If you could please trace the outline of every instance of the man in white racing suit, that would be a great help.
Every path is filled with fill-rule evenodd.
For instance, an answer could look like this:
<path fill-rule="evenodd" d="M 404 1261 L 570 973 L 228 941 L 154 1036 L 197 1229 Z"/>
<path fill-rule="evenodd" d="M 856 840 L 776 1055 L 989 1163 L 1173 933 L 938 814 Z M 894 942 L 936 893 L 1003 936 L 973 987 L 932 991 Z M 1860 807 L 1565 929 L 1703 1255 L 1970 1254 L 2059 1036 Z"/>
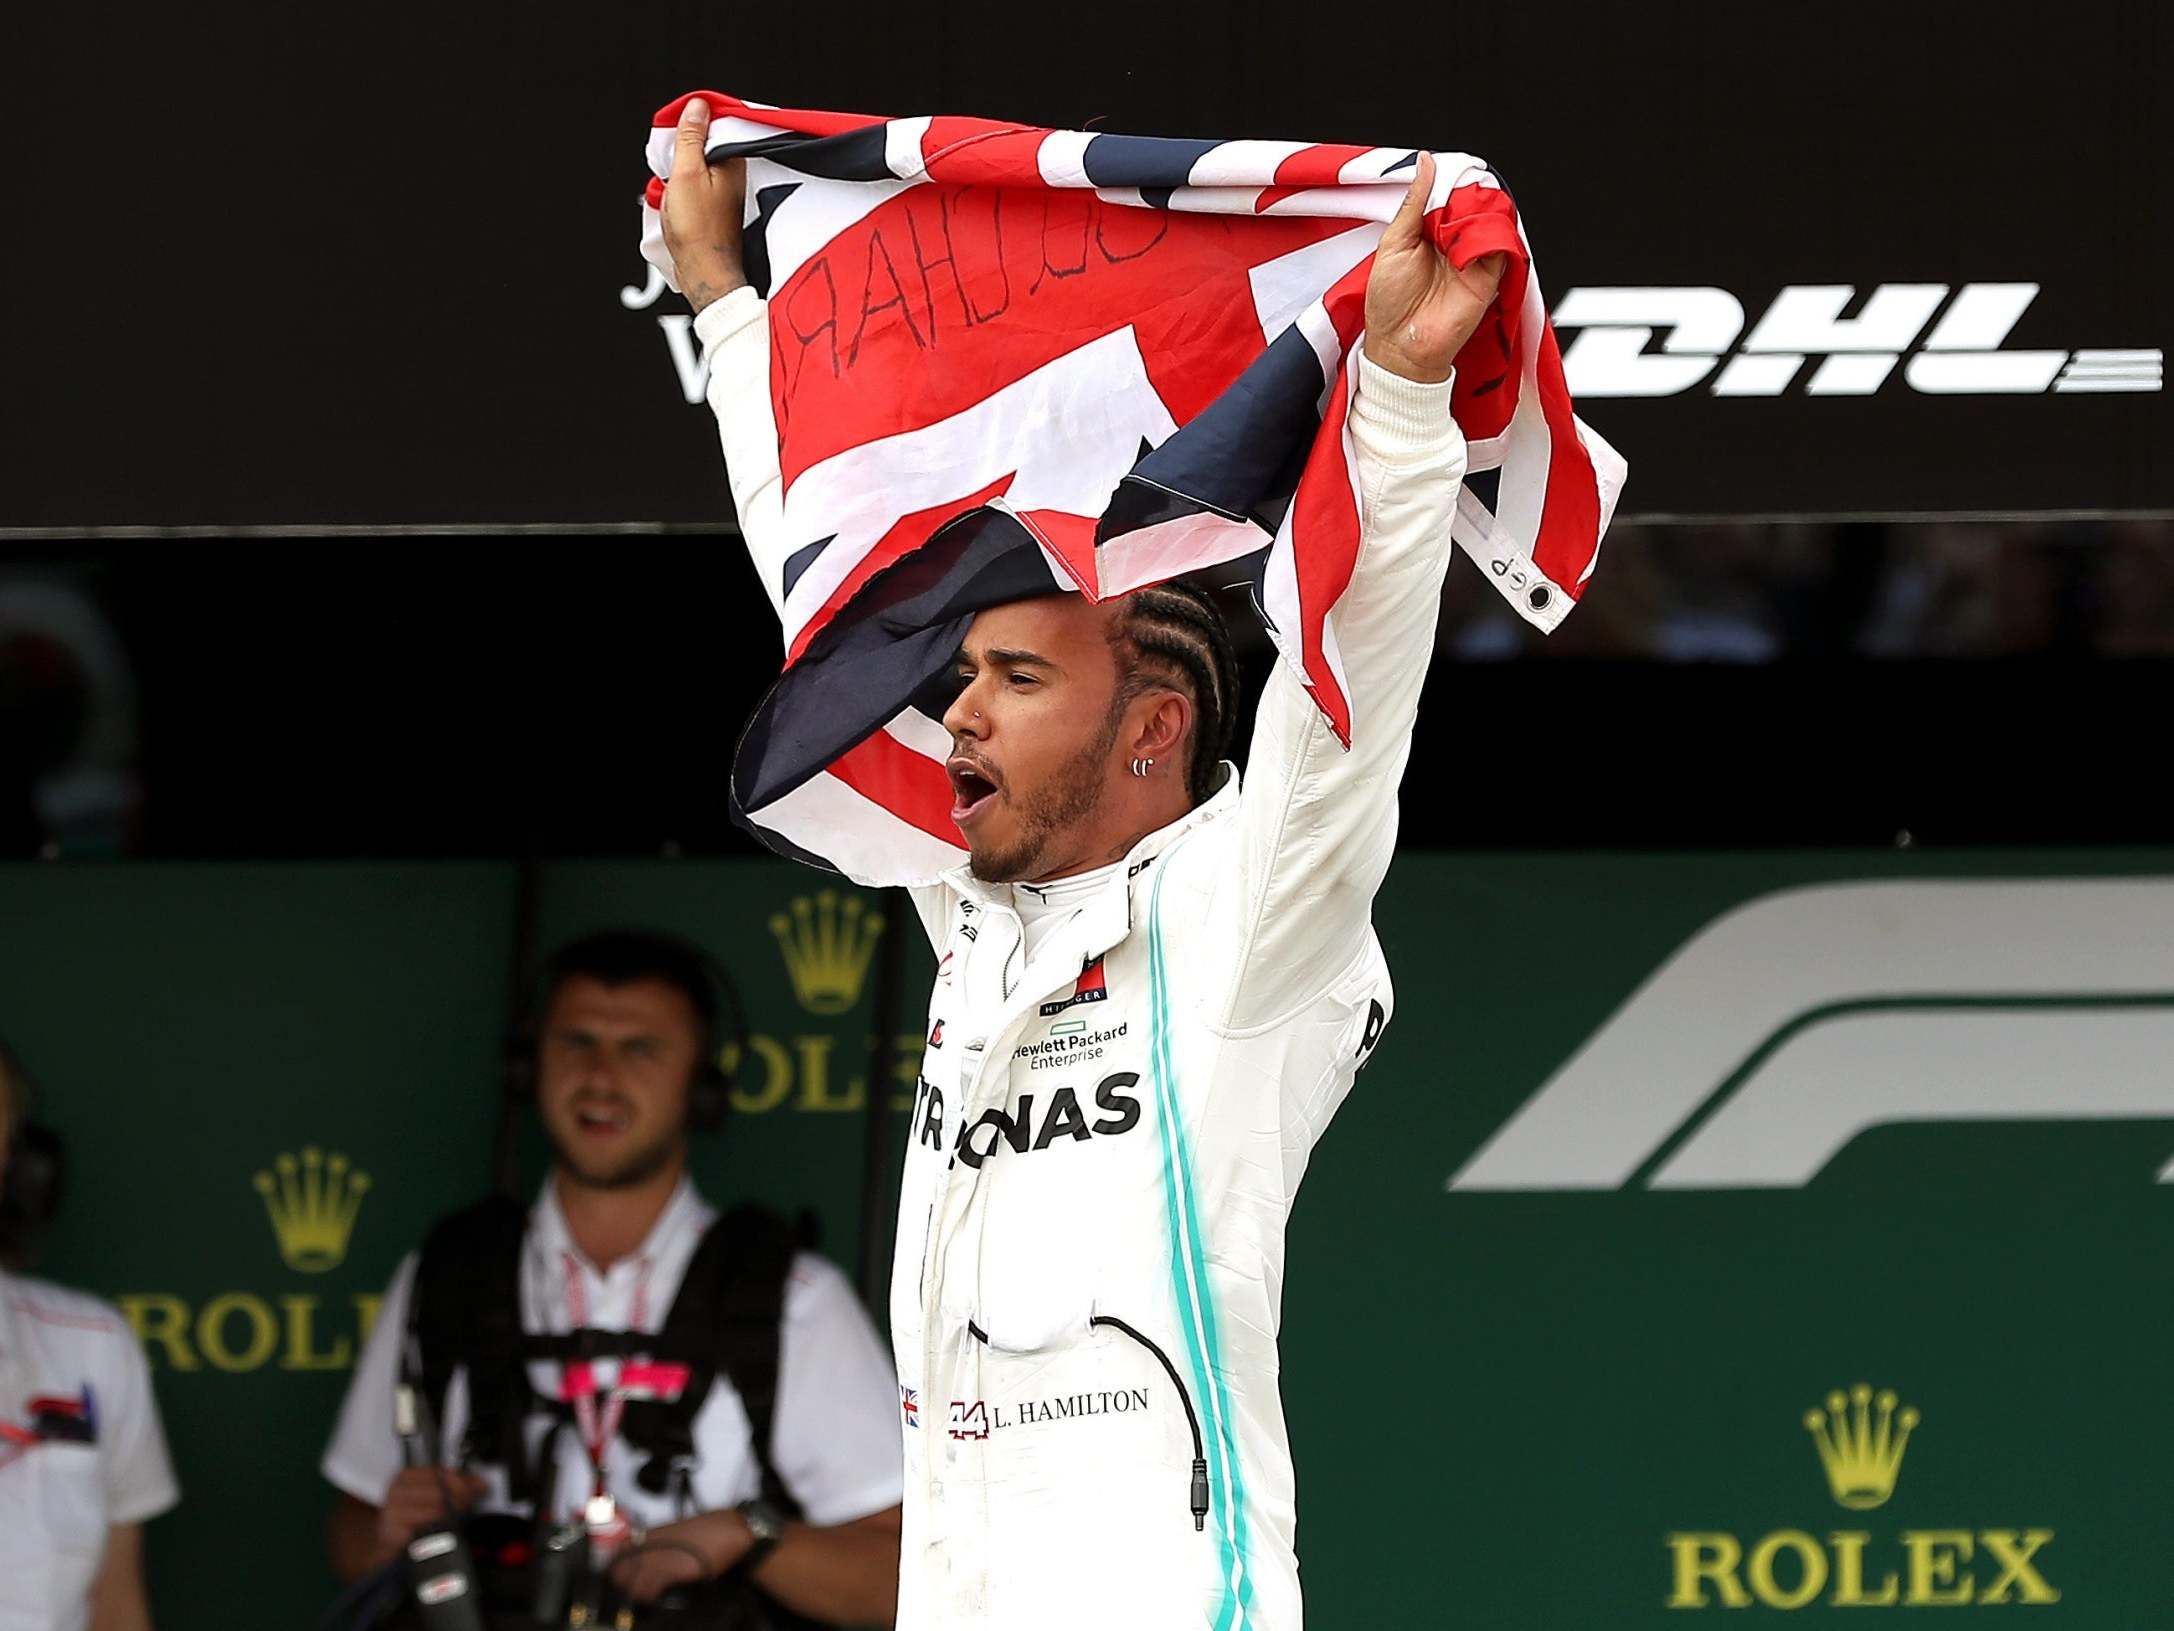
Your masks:
<path fill-rule="evenodd" d="M 948 713 L 954 809 L 971 861 L 913 898 L 939 961 L 901 1195 L 889 1313 L 903 1404 L 908 1407 L 899 1626 L 1124 1631 L 1300 1626 L 1293 1469 L 1277 1384 L 1285 1222 L 1310 1154 L 1391 1016 L 1391 983 L 1369 914 L 1395 845 L 1397 796 L 1433 638 L 1466 448 L 1450 412 L 1451 362 L 1493 299 L 1500 257 L 1455 271 L 1419 231 L 1434 166 L 1426 156 L 1371 271 L 1353 428 L 1363 547 L 1333 616 L 1354 717 L 1348 753 L 1280 662 L 1259 706 L 1243 783 L 1221 756 L 1237 701 L 1236 673 L 1212 600 L 1177 585 L 1094 604 L 1065 594 L 1000 605 L 975 617 L 958 654 L 961 688 Z M 708 390 L 744 527 L 777 510 L 777 441 L 769 403 L 767 312 L 740 270 L 743 166 L 702 160 L 706 106 L 691 101 L 663 210 L 665 236 L 711 370 Z"/>

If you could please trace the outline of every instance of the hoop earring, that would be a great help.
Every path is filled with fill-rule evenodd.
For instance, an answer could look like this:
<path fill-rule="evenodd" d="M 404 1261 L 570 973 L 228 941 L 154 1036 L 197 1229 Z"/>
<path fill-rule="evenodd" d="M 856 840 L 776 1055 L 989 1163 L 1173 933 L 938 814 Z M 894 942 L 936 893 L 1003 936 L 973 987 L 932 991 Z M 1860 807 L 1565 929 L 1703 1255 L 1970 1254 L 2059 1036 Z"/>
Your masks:
<path fill-rule="evenodd" d="M 1131 770 L 1133 775 L 1144 778 L 1155 763 L 1153 758 L 1136 758 L 1131 761 Z"/>

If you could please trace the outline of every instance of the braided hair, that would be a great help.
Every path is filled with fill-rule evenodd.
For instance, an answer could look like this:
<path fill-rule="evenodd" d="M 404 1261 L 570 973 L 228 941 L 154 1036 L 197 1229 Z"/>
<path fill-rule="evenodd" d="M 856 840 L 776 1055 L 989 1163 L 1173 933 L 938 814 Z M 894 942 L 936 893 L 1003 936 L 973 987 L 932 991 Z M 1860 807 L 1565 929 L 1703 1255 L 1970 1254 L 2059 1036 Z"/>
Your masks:
<path fill-rule="evenodd" d="M 1206 802 L 1220 781 L 1220 767 L 1233 741 L 1241 692 L 1241 672 L 1225 622 L 1213 597 L 1197 584 L 1175 580 L 1129 593 L 1118 602 L 1108 630 L 1121 675 L 1116 702 L 1119 709 L 1150 689 L 1163 685 L 1185 692 L 1193 703 L 1195 717 L 1186 769 L 1188 792 L 1193 806 Z"/>

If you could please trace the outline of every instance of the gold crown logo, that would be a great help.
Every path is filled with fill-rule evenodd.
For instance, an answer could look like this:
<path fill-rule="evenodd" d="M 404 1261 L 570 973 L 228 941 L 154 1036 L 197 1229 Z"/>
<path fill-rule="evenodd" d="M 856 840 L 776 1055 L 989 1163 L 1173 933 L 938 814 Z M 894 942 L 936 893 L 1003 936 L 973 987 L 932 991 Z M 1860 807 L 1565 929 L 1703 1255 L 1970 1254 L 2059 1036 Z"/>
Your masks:
<path fill-rule="evenodd" d="M 1834 1498 L 1844 1507 L 1861 1511 L 1882 1506 L 1893 1492 L 1910 1433 L 1922 1419 L 1916 1407 L 1897 1408 L 1897 1394 L 1889 1388 L 1875 1393 L 1870 1385 L 1859 1382 L 1846 1397 L 1839 1389 L 1828 1396 L 1825 1409 L 1814 1408 L 1803 1418 L 1814 1439 Z"/>
<path fill-rule="evenodd" d="M 348 1157 L 338 1152 L 327 1158 L 314 1146 L 303 1149 L 299 1159 L 291 1153 L 280 1153 L 273 1164 L 277 1172 L 258 1171 L 253 1186 L 263 1196 L 282 1260 L 292 1269 L 314 1273 L 332 1269 L 343 1260 L 361 1200 L 372 1182 L 367 1173 L 349 1170 Z"/>
<path fill-rule="evenodd" d="M 845 1013 L 855 1005 L 885 921 L 880 914 L 865 911 L 860 897 L 848 894 L 842 901 L 834 890 L 823 890 L 813 898 L 795 897 L 788 913 L 772 915 L 769 925 L 781 948 L 795 994 L 806 1010 L 825 1015 Z"/>

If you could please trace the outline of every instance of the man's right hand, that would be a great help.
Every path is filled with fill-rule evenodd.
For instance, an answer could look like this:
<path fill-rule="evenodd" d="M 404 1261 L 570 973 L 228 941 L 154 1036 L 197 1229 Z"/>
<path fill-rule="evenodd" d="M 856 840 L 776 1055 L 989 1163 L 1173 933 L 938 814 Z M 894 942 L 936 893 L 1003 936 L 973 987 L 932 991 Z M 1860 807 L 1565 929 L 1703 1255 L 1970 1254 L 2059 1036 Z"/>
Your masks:
<path fill-rule="evenodd" d="M 392 1482 L 378 1511 L 375 1535 L 379 1548 L 388 1554 L 403 1551 L 419 1529 L 443 1522 L 476 1503 L 487 1487 L 483 1478 L 454 1468 L 404 1467 Z M 449 1491 L 455 1504 L 455 1513 L 447 1513 L 445 1497 Z"/>
<path fill-rule="evenodd" d="M 696 314 L 717 299 L 747 284 L 742 263 L 742 221 L 745 193 L 745 161 L 733 158 L 710 165 L 703 153 L 711 113 L 704 98 L 691 97 L 679 119 L 673 164 L 661 207 L 663 236 L 679 285 Z"/>

